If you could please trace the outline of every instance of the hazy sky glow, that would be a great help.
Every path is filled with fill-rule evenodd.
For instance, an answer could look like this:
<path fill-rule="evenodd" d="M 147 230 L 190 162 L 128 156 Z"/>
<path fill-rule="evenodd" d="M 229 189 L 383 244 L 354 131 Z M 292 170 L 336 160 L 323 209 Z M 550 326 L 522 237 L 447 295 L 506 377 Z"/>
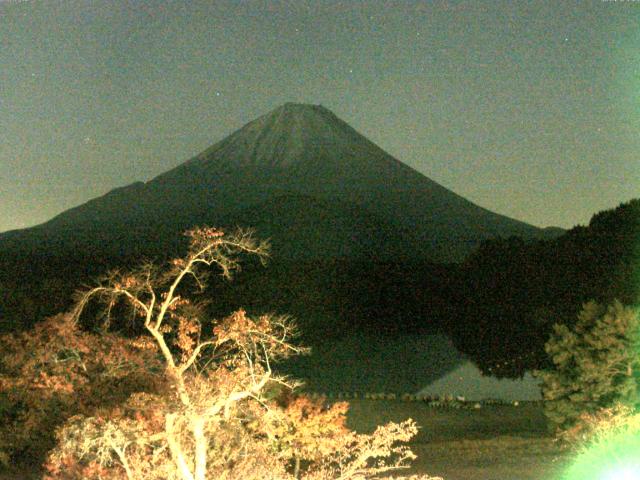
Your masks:
<path fill-rule="evenodd" d="M 593 213 L 640 195 L 640 2 L 620 1 L 477 2 L 271 0 L 257 1 L 76 1 L 0 1 L 0 231 L 33 225 L 116 187 L 151 178 L 184 161 L 252 119 L 287 101 L 323 104 L 391 154 L 446 187 L 488 209 L 538 225 L 570 226 L 587 222 Z"/>

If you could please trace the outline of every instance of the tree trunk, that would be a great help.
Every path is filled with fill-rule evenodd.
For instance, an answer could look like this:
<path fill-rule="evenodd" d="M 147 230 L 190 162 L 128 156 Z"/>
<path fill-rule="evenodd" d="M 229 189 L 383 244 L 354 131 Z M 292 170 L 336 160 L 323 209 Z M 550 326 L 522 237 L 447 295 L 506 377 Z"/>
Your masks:
<path fill-rule="evenodd" d="M 171 455 L 173 460 L 182 479 L 183 480 L 194 480 L 194 477 L 190 470 L 185 458 L 174 428 L 175 414 L 167 414 L 165 418 L 166 422 L 166 428 L 167 439 Z"/>
<path fill-rule="evenodd" d="M 299 479 L 300 471 L 300 458 L 296 456 L 295 458 L 294 477 L 297 480 Z"/>
<path fill-rule="evenodd" d="M 201 417 L 198 417 L 192 421 L 192 426 L 195 444 L 195 471 L 194 480 L 206 480 L 207 451 L 208 447 L 206 436 L 204 431 L 205 419 Z"/>

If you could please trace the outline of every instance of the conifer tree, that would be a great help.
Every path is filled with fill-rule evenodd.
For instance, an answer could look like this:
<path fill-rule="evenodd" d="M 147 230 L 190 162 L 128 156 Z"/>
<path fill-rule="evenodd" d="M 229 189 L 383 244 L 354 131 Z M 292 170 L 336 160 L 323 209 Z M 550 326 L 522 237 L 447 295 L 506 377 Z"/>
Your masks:
<path fill-rule="evenodd" d="M 592 301 L 585 304 L 574 327 L 556 324 L 551 337 L 544 347 L 553 364 L 552 368 L 534 373 L 543 380 L 542 391 L 545 401 L 545 412 L 554 429 L 561 432 L 575 426 L 582 414 L 594 414 L 602 409 L 618 404 L 633 407 L 639 403 L 640 394 L 640 321 L 637 309 L 626 306 L 617 301 L 607 307 Z"/>

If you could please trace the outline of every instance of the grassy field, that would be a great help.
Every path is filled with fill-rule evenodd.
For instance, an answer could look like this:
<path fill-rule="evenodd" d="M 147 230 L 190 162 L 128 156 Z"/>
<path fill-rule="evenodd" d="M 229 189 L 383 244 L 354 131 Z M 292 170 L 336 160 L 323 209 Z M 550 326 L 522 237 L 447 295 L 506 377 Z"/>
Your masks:
<path fill-rule="evenodd" d="M 350 400 L 351 407 L 348 417 L 348 426 L 360 432 L 369 433 L 379 424 L 413 418 L 420 427 L 420 431 L 411 443 L 411 448 L 418 457 L 414 462 L 410 472 L 441 476 L 446 480 L 553 480 L 558 479 L 567 461 L 547 433 L 541 404 L 525 402 L 519 406 L 505 405 L 484 406 L 477 410 L 461 410 L 442 408 L 429 408 L 424 403 L 380 400 Z"/>

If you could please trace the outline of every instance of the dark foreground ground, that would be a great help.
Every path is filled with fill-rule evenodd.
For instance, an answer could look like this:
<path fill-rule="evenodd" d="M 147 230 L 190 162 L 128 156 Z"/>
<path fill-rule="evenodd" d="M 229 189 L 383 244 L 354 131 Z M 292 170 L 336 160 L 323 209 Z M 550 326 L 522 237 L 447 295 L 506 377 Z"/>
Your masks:
<path fill-rule="evenodd" d="M 408 402 L 400 400 L 350 400 L 351 405 L 348 417 L 348 426 L 362 433 L 372 432 L 376 426 L 391 421 L 399 422 L 408 418 L 414 419 L 420 427 L 420 431 L 410 444 L 417 457 L 409 471 L 398 472 L 398 474 L 422 473 L 442 477 L 446 480 L 558 480 L 567 461 L 546 431 L 544 415 L 540 404 L 525 402 L 519 406 L 505 405 L 483 406 L 479 409 L 432 408 L 421 402 Z M 0 480 L 26 480 L 38 478 L 34 472 L 23 471 L 10 474 L 0 474 Z"/>
<path fill-rule="evenodd" d="M 548 434 L 541 404 L 526 402 L 519 406 L 505 405 L 484 406 L 477 410 L 462 410 L 442 408 L 430 408 L 420 402 L 412 402 L 376 400 L 352 400 L 348 423 L 350 427 L 365 433 L 371 432 L 379 424 L 413 418 L 420 427 L 420 431 L 411 443 L 411 448 L 418 457 L 409 473 L 423 473 L 442 477 L 446 480 L 558 480 L 567 461 Z"/>

